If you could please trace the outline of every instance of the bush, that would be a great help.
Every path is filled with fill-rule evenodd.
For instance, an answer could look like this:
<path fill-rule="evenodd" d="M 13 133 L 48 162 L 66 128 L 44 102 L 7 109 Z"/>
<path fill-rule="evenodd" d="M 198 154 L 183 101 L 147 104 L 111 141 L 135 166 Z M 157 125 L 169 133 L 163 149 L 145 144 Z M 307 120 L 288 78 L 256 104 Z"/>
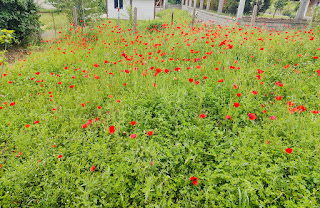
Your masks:
<path fill-rule="evenodd" d="M 18 42 L 25 43 L 29 42 L 37 31 L 40 31 L 39 17 L 36 13 L 37 9 L 36 5 L 33 0 L 0 0 L 0 6 L 1 10 L 0 15 L 0 28 L 4 29 L 4 28 L 15 31 L 15 42 L 18 43 Z"/>
<path fill-rule="evenodd" d="M 253 7 L 257 2 L 258 8 L 258 13 L 263 13 L 269 8 L 270 4 L 270 0 L 247 0 L 245 4 L 244 13 L 248 14 L 252 12 L 253 8 Z M 226 2 L 228 3 L 224 5 L 224 12 L 233 14 L 237 14 L 237 11 L 240 0 L 229 0 Z"/>

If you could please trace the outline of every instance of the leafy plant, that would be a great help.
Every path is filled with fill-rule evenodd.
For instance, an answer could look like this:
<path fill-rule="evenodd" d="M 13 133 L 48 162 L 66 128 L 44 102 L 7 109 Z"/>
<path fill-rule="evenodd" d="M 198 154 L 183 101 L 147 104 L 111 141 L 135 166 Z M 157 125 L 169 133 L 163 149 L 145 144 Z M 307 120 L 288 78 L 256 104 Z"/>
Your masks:
<path fill-rule="evenodd" d="M 39 15 L 37 15 L 37 7 L 33 0 L 19 0 L 15 1 L 11 0 L 1 0 L 0 3 L 1 12 L 0 13 L 0 28 L 6 28 L 10 30 L 15 30 L 15 43 L 20 43 L 25 44 L 34 39 L 36 35 L 35 34 L 40 31 Z"/>
<path fill-rule="evenodd" d="M 277 10 L 281 10 L 282 9 L 288 4 L 288 0 L 277 0 L 274 2 L 274 6 L 275 10 L 273 16 L 273 19 L 275 15 L 277 11 Z"/>
<path fill-rule="evenodd" d="M 4 50 L 0 52 L 0 57 L 2 54 L 2 57 L 0 59 L 1 70 L 0 79 L 2 80 L 3 71 L 5 64 L 5 54 L 8 46 L 14 39 L 13 35 L 14 31 L 15 30 L 10 30 L 2 29 L 4 30 L 0 30 L 0 45 L 4 45 Z"/>

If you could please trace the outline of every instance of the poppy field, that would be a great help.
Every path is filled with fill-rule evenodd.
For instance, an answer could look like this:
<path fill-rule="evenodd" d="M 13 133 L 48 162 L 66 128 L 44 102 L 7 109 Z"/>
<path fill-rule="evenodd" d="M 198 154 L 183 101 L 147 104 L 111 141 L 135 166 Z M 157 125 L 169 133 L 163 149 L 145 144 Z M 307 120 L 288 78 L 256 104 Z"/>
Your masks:
<path fill-rule="evenodd" d="M 0 89 L 0 203 L 1 207 L 291 207 L 318 207 L 320 203 L 320 98 L 319 30 L 304 27 L 299 29 L 289 28 L 285 31 L 235 25 L 225 26 L 196 24 L 194 28 L 190 27 L 191 18 L 186 12 L 177 10 L 175 23 L 170 22 L 170 12 L 165 11 L 161 20 L 146 22 L 139 22 L 136 34 L 124 21 L 120 28 L 115 20 L 98 21 L 92 28 L 61 28 L 60 38 L 43 42 L 44 51 L 33 53 L 12 65 L 5 67 Z"/>

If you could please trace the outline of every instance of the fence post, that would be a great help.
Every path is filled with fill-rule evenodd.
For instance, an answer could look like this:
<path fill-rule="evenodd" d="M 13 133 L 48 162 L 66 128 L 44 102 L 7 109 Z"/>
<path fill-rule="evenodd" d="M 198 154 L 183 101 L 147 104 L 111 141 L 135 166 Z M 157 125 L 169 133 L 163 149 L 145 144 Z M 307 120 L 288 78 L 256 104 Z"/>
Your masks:
<path fill-rule="evenodd" d="M 209 11 L 211 2 L 211 0 L 207 0 L 207 4 L 206 11 Z"/>
<path fill-rule="evenodd" d="M 154 18 L 155 20 L 156 7 L 156 0 L 154 0 Z"/>
<path fill-rule="evenodd" d="M 240 0 L 238 7 L 237 16 L 237 20 L 236 20 L 239 24 L 241 19 L 242 19 L 245 5 L 245 1 L 247 0 Z"/>
<path fill-rule="evenodd" d="M 194 8 L 193 13 L 192 20 L 191 27 L 192 29 L 194 24 L 195 18 L 195 16 L 196 8 Z"/>
<path fill-rule="evenodd" d="M 203 10 L 204 2 L 204 0 L 200 0 L 200 5 L 199 9 L 202 10 Z"/>
<path fill-rule="evenodd" d="M 218 14 L 221 15 L 222 13 L 224 2 L 224 0 L 219 0 L 218 10 Z"/>
<path fill-rule="evenodd" d="M 172 9 L 172 18 L 171 25 L 173 25 L 174 13 L 174 9 Z"/>
<path fill-rule="evenodd" d="M 257 9 L 258 9 L 256 4 L 253 8 L 252 16 L 251 19 L 251 23 L 254 28 L 255 25 L 256 17 L 257 13 Z"/>
<path fill-rule="evenodd" d="M 137 17 L 137 9 L 135 6 L 134 11 L 134 33 L 136 33 Z"/>
<path fill-rule="evenodd" d="M 51 13 L 52 15 L 53 23 L 55 34 L 55 40 L 56 38 L 56 29 L 55 25 L 54 16 L 53 12 Z"/>
<path fill-rule="evenodd" d="M 77 23 L 77 13 L 75 5 L 73 8 L 73 18 L 74 26 L 74 30 L 75 30 Z"/>
<path fill-rule="evenodd" d="M 82 0 L 82 4 L 83 14 L 83 25 L 86 30 L 85 16 L 83 2 L 83 0 Z M 82 30 L 83 32 L 83 29 Z"/>

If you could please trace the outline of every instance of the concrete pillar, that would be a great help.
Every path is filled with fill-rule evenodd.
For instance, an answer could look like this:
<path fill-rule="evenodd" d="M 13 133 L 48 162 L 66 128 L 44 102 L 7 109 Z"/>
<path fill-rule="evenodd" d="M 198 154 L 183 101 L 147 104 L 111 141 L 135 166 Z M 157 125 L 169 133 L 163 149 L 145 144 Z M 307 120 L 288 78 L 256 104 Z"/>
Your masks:
<path fill-rule="evenodd" d="M 240 22 L 240 20 L 243 16 L 244 9 L 245 5 L 245 1 L 247 0 L 240 0 L 237 13 L 237 22 Z"/>
<path fill-rule="evenodd" d="M 252 15 L 251 18 L 251 22 L 252 26 L 255 26 L 256 17 L 258 9 L 258 7 L 256 4 L 253 9 Z"/>
<path fill-rule="evenodd" d="M 207 0 L 207 4 L 206 11 L 209 11 L 211 2 L 211 0 Z"/>
<path fill-rule="evenodd" d="M 222 14 L 223 7 L 224 3 L 224 0 L 219 0 L 218 10 L 218 14 Z"/>
<path fill-rule="evenodd" d="M 189 0 L 189 7 L 192 7 L 192 0 Z"/>
<path fill-rule="evenodd" d="M 184 0 L 181 0 L 181 4 L 183 7 L 184 3 Z"/>
<path fill-rule="evenodd" d="M 163 2 L 164 6 L 163 4 L 164 10 L 167 9 L 168 4 L 168 0 L 163 0 Z"/>
<path fill-rule="evenodd" d="M 196 8 L 197 0 L 194 0 L 194 6 L 192 7 Z"/>
<path fill-rule="evenodd" d="M 199 9 L 202 10 L 203 8 L 204 0 L 200 0 L 200 5 Z"/>
<path fill-rule="evenodd" d="M 303 19 L 305 16 L 307 11 L 308 5 L 309 7 L 310 0 L 300 0 L 300 5 L 296 15 L 296 19 Z"/>

